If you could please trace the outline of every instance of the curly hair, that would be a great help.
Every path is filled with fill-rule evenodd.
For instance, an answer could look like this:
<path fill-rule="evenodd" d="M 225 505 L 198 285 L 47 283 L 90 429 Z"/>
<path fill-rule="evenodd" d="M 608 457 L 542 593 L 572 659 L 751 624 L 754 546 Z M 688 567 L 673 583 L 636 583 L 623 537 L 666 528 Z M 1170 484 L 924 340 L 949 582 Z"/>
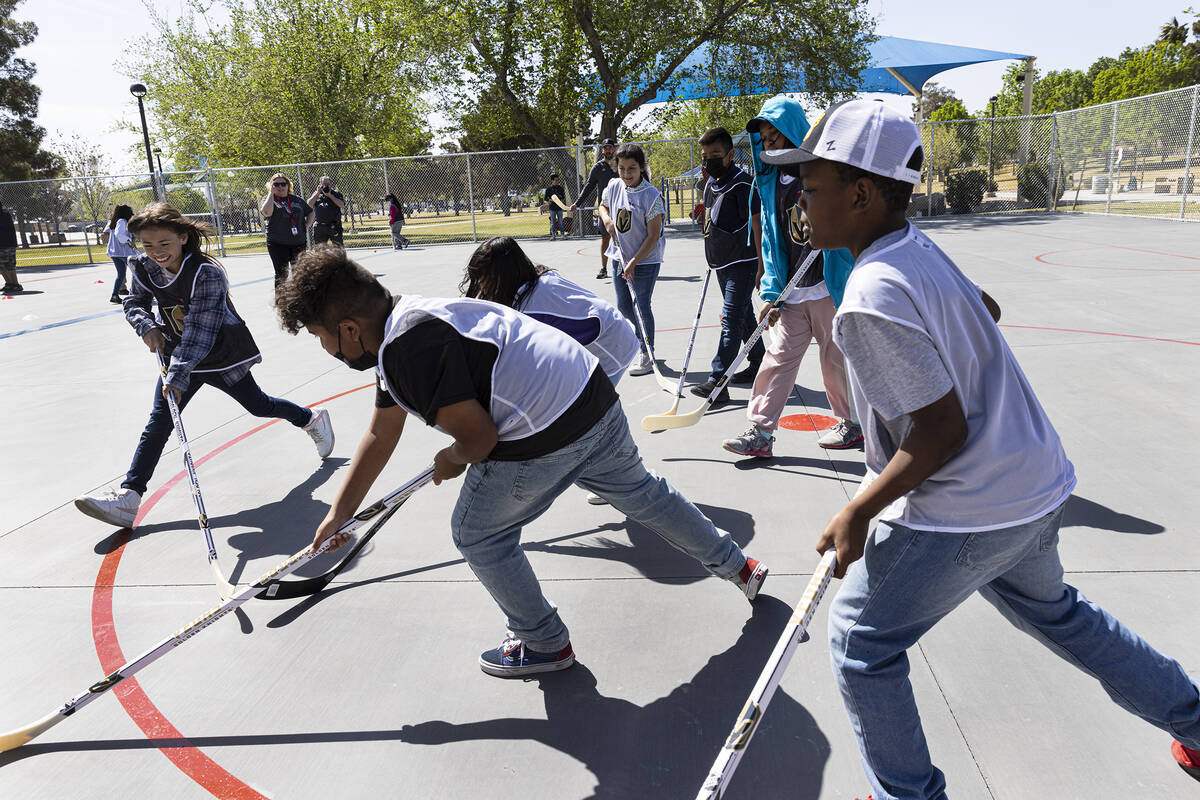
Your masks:
<path fill-rule="evenodd" d="M 291 334 L 297 334 L 301 328 L 316 324 L 328 331 L 334 331 L 340 321 L 354 316 L 363 317 L 386 313 L 390 295 L 369 270 L 349 258 L 340 246 L 323 244 L 300 255 L 292 267 L 290 276 L 276 290 L 275 305 L 282 327 Z"/>
<path fill-rule="evenodd" d="M 539 277 L 549 271 L 547 267 L 533 263 L 512 237 L 502 236 L 489 239 L 480 245 L 474 252 L 469 261 L 459 288 L 463 296 L 495 302 L 519 310 L 524 300 Z"/>

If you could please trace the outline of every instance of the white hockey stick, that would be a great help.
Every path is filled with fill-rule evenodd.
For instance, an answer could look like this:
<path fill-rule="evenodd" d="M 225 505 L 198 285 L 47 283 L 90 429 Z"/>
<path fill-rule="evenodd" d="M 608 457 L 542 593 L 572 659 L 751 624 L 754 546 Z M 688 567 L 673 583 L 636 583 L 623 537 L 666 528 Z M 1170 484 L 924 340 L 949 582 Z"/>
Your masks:
<path fill-rule="evenodd" d="M 194 465 L 189 443 L 183 425 L 179 408 L 173 393 L 167 390 L 166 398 L 190 483 L 192 495 L 198 516 L 198 523 L 204 535 L 208 562 L 221 597 L 230 598 L 237 588 L 225 578 L 218 562 L 218 558 L 206 511 Z M 160 351 L 156 353 L 165 388 L 168 371 L 167 365 Z"/>
<path fill-rule="evenodd" d="M 633 281 L 625 278 L 624 272 L 620 272 L 620 278 L 625 281 L 631 298 L 631 303 L 633 307 L 637 326 L 642 335 L 642 341 L 649 352 L 652 363 L 652 369 L 658 383 L 663 390 L 669 392 L 675 392 L 675 384 L 664 377 L 659 369 L 656 357 L 645 327 L 634 289 Z"/>
<path fill-rule="evenodd" d="M 264 591 L 267 585 L 287 575 L 327 550 L 332 542 L 332 537 L 315 551 L 309 546 L 285 560 L 263 575 L 258 581 L 241 589 L 180 629 L 88 688 L 85 692 L 69 700 L 57 710 L 24 727 L 0 734 L 0 753 L 25 744 L 79 710 L 126 678 L 130 677 Z M 431 467 L 377 503 L 365 509 L 342 525 L 338 532 L 344 534 L 352 534 L 369 521 L 393 507 L 431 480 L 433 471 Z"/>
<path fill-rule="evenodd" d="M 785 671 L 797 644 L 805 639 L 805 632 L 831 580 L 836 563 L 836 550 L 830 549 L 825 552 L 802 597 L 754 687 L 725 744 L 716 759 L 697 796 L 697 800 L 720 800 L 740 761 Z"/>
<path fill-rule="evenodd" d="M 697 409 L 687 414 L 671 414 L 650 415 L 643 418 L 642 426 L 645 431 L 657 431 L 694 426 L 712 405 L 716 398 L 729 382 L 736 370 L 763 334 L 770 322 L 770 311 L 778 308 L 810 267 L 821 251 L 813 249 L 773 303 L 769 304 L 768 309 L 754 332 L 744 345 L 708 396 Z"/>
<path fill-rule="evenodd" d="M 690 361 L 706 295 L 707 290 L 713 270 L 707 268 L 704 280 L 695 318 L 683 364 L 675 390 L 675 395 L 672 407 L 667 411 L 665 415 L 675 415 L 683 395 L 683 389 L 687 371 Z"/>

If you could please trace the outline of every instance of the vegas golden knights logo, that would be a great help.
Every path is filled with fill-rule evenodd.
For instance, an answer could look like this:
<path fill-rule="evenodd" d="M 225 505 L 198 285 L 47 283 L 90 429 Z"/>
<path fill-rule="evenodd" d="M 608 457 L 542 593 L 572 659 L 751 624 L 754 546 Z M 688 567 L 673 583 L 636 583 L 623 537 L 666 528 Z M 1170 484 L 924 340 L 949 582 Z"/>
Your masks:
<path fill-rule="evenodd" d="M 176 338 L 181 337 L 184 329 L 184 321 L 187 311 L 187 306 L 183 304 L 167 307 L 164 317 L 166 325 L 169 327 Z"/>
<path fill-rule="evenodd" d="M 801 245 L 806 244 L 808 240 L 803 231 L 803 227 L 801 221 L 801 209 L 794 205 L 789 208 L 788 215 L 788 233 L 791 240 L 794 244 Z"/>
<path fill-rule="evenodd" d="M 625 208 L 619 208 L 616 213 L 615 224 L 616 228 L 619 233 L 627 233 L 631 230 L 632 214 L 632 210 Z"/>
<path fill-rule="evenodd" d="M 702 235 L 706 237 L 709 236 L 712 222 L 711 215 L 711 209 L 706 207 L 703 212 Z"/>

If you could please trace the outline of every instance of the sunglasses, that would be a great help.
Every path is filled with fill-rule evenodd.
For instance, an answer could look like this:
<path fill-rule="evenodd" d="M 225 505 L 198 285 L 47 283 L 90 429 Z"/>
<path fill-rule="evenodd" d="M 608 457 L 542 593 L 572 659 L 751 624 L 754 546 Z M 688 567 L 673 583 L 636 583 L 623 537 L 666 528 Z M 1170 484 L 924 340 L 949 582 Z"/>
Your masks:
<path fill-rule="evenodd" d="M 281 187 L 285 188 L 289 185 L 288 184 L 284 182 L 276 182 L 272 184 L 275 187 Z"/>

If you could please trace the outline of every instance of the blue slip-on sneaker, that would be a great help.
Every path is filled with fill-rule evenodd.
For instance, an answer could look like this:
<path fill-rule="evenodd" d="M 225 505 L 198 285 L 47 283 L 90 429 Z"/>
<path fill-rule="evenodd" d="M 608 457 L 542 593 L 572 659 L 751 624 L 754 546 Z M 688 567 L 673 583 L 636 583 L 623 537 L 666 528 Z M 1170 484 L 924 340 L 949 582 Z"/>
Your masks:
<path fill-rule="evenodd" d="M 537 673 L 563 670 L 575 664 L 575 657 L 570 643 L 557 653 L 540 653 L 526 648 L 522 640 L 514 637 L 510 634 L 499 647 L 482 653 L 479 660 L 480 667 L 487 674 L 500 677 L 515 677 Z"/>

